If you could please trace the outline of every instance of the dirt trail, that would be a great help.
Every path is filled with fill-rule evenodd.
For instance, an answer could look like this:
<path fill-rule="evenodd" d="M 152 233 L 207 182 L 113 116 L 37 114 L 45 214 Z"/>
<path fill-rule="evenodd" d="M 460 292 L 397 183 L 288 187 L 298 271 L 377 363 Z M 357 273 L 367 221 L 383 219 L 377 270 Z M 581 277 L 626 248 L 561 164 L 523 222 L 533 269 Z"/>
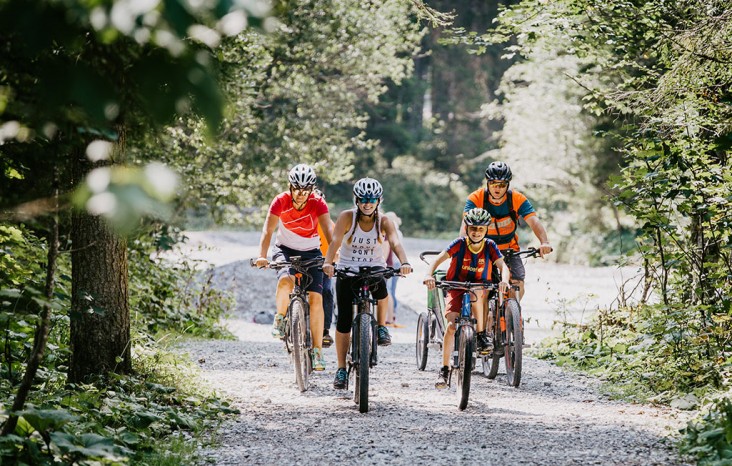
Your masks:
<path fill-rule="evenodd" d="M 525 356 L 522 384 L 518 389 L 507 386 L 503 370 L 493 382 L 475 371 L 468 409 L 458 412 L 454 390 L 438 391 L 434 387 L 440 356 L 431 350 L 426 371 L 418 371 L 414 360 L 416 312 L 424 306 L 423 266 L 419 264 L 418 251 L 442 247 L 445 241 L 405 240 L 406 246 L 416 273 L 399 283 L 398 294 L 403 306 L 397 320 L 405 327 L 392 330 L 394 344 L 380 352 L 380 364 L 371 371 L 370 412 L 361 415 L 352 400 L 352 390 L 338 391 L 332 388 L 335 365 L 335 348 L 326 349 L 327 371 L 313 374 L 311 390 L 301 394 L 296 388 L 291 365 L 281 342 L 271 338 L 269 325 L 252 323 L 255 312 L 273 308 L 274 273 L 250 269 L 243 260 L 255 255 L 257 234 L 221 234 L 201 233 L 190 236 L 217 248 L 199 253 L 216 264 L 221 274 L 218 284 L 236 289 L 240 307 L 228 324 L 239 340 L 187 342 L 185 347 L 211 385 L 234 402 L 241 412 L 237 419 L 224 425 L 218 439 L 221 445 L 200 453 L 208 464 L 330 464 L 344 462 L 348 464 L 443 464 L 615 464 L 619 465 L 682 464 L 666 438 L 684 423 L 684 415 L 670 409 L 614 402 L 599 393 L 597 381 L 564 370 L 544 361 Z M 583 301 L 571 314 L 577 318 L 597 305 L 611 302 L 618 275 L 630 270 L 593 269 L 544 263 L 527 263 L 529 289 L 523 304 L 533 322 L 526 326 L 529 344 L 551 332 L 550 323 L 556 318 L 550 301 L 553 293 Z"/>

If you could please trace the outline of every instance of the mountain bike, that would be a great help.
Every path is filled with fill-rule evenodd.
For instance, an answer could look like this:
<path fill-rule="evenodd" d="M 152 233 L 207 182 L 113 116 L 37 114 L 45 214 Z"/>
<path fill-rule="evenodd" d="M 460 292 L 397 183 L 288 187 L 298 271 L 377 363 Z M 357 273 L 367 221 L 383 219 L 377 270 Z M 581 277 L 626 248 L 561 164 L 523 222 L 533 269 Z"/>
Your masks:
<path fill-rule="evenodd" d="M 491 353 L 482 357 L 483 372 L 487 378 L 493 379 L 497 376 L 501 358 L 504 357 L 505 361 L 506 377 L 508 385 L 515 387 L 520 385 L 522 373 L 522 354 L 524 339 L 523 322 L 520 303 L 515 297 L 519 289 L 519 286 L 511 286 L 511 293 L 502 293 L 495 291 L 489 295 L 486 310 L 493 318 L 493 341 L 494 345 Z M 501 253 L 506 257 L 518 256 L 533 257 L 539 256 L 539 250 L 534 247 L 523 251 L 506 250 Z M 501 275 L 494 268 L 494 278 Z"/>
<path fill-rule="evenodd" d="M 268 267 L 274 270 L 279 270 L 283 268 L 290 268 L 295 270 L 294 279 L 295 283 L 293 291 L 289 294 L 290 300 L 285 317 L 285 334 L 282 339 L 288 352 L 291 356 L 293 362 L 296 382 L 301 392 L 306 391 L 309 387 L 309 376 L 312 372 L 312 337 L 310 327 L 310 311 L 307 288 L 313 280 L 307 269 L 315 267 L 321 267 L 323 263 L 323 256 L 304 260 L 297 256 L 291 256 L 289 261 L 282 261 L 270 262 Z M 255 267 L 255 259 L 250 259 L 250 265 Z"/>
<path fill-rule="evenodd" d="M 416 336 L 416 362 L 418 370 L 425 370 L 427 363 L 429 349 L 433 349 L 437 350 L 441 357 L 444 338 L 446 327 L 444 312 L 445 307 L 443 291 L 436 288 L 432 290 L 428 290 L 427 303 L 427 311 L 419 314 L 417 323 Z M 423 251 L 419 256 L 422 261 L 428 264 L 430 263 L 424 257 L 430 255 L 438 255 L 443 251 Z M 446 270 L 437 270 L 434 274 L 436 282 L 445 278 Z"/>
<path fill-rule="evenodd" d="M 473 290 L 497 290 L 499 285 L 492 283 L 480 283 L 447 281 L 443 280 L 436 282 L 436 287 L 446 291 L 453 290 L 463 290 L 461 312 L 456 321 L 456 326 L 454 338 L 454 348 L 452 354 L 448 385 L 451 386 L 453 377 L 456 377 L 456 393 L 458 400 L 458 409 L 463 410 L 467 407 L 470 389 L 472 371 L 474 370 L 477 357 L 477 338 L 475 326 L 476 321 L 472 316 L 471 309 L 472 297 L 477 298 Z"/>
<path fill-rule="evenodd" d="M 358 406 L 361 413 L 368 412 L 369 369 L 377 365 L 378 360 L 377 356 L 378 340 L 376 329 L 376 301 L 371 297 L 370 289 L 382 279 L 386 279 L 396 276 L 400 276 L 399 269 L 378 267 L 361 267 L 357 270 L 346 267 L 335 271 L 336 276 L 340 278 L 356 278 L 360 284 L 355 292 L 353 304 L 353 323 L 351 333 L 351 342 L 348 359 L 348 370 L 349 378 L 354 375 L 354 401 Z"/>

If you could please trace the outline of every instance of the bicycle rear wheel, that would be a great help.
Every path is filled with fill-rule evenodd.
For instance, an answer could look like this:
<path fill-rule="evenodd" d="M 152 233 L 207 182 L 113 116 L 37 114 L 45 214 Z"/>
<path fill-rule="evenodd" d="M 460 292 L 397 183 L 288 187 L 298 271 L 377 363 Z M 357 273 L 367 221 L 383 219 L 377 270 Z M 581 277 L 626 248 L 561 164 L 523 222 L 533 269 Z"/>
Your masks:
<path fill-rule="evenodd" d="M 290 312 L 290 331 L 293 349 L 293 359 L 296 382 L 301 392 L 308 390 L 310 367 L 310 355 L 306 343 L 306 337 L 307 333 L 304 302 L 298 298 L 294 298 L 291 303 Z"/>
<path fill-rule="evenodd" d="M 474 330 L 471 326 L 467 325 L 460 326 L 459 336 L 457 377 L 457 385 L 458 409 L 463 410 L 466 408 L 468 403 L 471 380 L 471 376 L 473 365 L 475 337 Z"/>
<path fill-rule="evenodd" d="M 489 379 L 495 379 L 498 373 L 500 362 L 500 356 L 493 354 L 492 355 L 482 356 L 483 374 Z"/>
<path fill-rule="evenodd" d="M 368 394 L 369 382 L 369 369 L 371 353 L 372 336 L 371 333 L 371 316 L 366 313 L 361 313 L 357 323 L 358 328 L 357 343 L 357 355 L 355 359 L 356 363 L 354 396 L 354 400 L 362 414 L 368 412 L 368 406 L 369 398 Z"/>
<path fill-rule="evenodd" d="M 519 303 L 514 299 L 509 299 L 506 303 L 505 315 L 506 321 L 505 365 L 506 369 L 507 381 L 510 386 L 516 387 L 520 386 L 522 367 L 523 329 Z"/>
<path fill-rule="evenodd" d="M 430 336 L 429 321 L 429 314 L 424 312 L 419 315 L 417 324 L 416 335 L 416 359 L 418 370 L 424 370 L 426 366 L 428 353 L 428 345 Z"/>

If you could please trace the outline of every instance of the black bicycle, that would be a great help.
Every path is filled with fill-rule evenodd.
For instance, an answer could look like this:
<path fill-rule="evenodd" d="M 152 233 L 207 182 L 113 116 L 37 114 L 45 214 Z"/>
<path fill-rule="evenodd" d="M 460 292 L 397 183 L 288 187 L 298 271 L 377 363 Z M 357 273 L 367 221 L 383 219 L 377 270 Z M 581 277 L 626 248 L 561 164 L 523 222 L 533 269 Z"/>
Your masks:
<path fill-rule="evenodd" d="M 519 286 L 511 286 L 512 293 L 502 293 L 496 290 L 489 295 L 486 311 L 493 317 L 493 341 L 494 345 L 491 353 L 482 357 L 484 375 L 490 379 L 494 379 L 498 373 L 501 357 L 505 358 L 506 377 L 508 385 L 515 387 L 520 385 L 522 373 L 522 354 L 524 339 L 523 322 L 519 300 L 514 297 L 519 290 Z M 530 248 L 523 251 L 517 251 L 511 250 L 501 252 L 507 258 L 515 256 L 535 257 L 540 255 L 538 248 Z M 500 272 L 494 269 L 495 277 L 500 276 Z"/>
<path fill-rule="evenodd" d="M 428 290 L 427 301 L 427 311 L 419 314 L 417 323 L 416 336 L 416 362 L 418 370 L 425 370 L 427 363 L 429 349 L 436 349 L 441 356 L 441 352 L 446 328 L 446 324 L 444 311 L 445 307 L 444 296 L 442 290 L 436 288 L 432 290 Z M 438 255 L 443 251 L 423 251 L 419 256 L 421 260 L 429 265 L 430 264 L 424 257 L 430 255 Z M 446 270 L 436 270 L 433 275 L 436 281 L 444 279 L 446 274 Z"/>
<path fill-rule="evenodd" d="M 370 289 L 383 279 L 399 276 L 399 269 L 378 267 L 361 267 L 357 270 L 348 268 L 336 269 L 335 273 L 340 278 L 356 278 L 359 285 L 355 292 L 353 304 L 353 322 L 351 334 L 351 344 L 349 349 L 348 368 L 349 380 L 353 373 L 354 379 L 354 401 L 358 406 L 361 413 L 368 413 L 369 391 L 369 368 L 376 366 L 378 361 L 377 354 L 378 343 L 376 313 L 376 300 L 371 297 Z"/>
<path fill-rule="evenodd" d="M 471 382 L 471 376 L 477 357 L 477 333 L 475 327 L 476 320 L 472 317 L 471 304 L 477 299 L 474 290 L 498 290 L 498 285 L 491 283 L 482 283 L 447 281 L 443 280 L 436 282 L 435 286 L 445 291 L 454 290 L 464 291 L 462 298 L 461 312 L 457 319 L 454 337 L 454 349 L 450 360 L 451 364 L 448 386 L 452 386 L 452 377 L 456 377 L 456 392 L 458 400 L 458 409 L 463 410 L 467 407 Z"/>
<path fill-rule="evenodd" d="M 310 259 L 303 259 L 298 256 L 292 256 L 289 261 L 282 261 L 270 262 L 268 267 L 275 270 L 286 268 L 291 268 L 295 270 L 294 278 L 295 282 L 293 290 L 290 295 L 290 300 L 285 317 L 285 333 L 282 339 L 288 352 L 293 359 L 296 382 L 301 392 L 306 391 L 309 387 L 309 376 L 312 372 L 312 337 L 310 327 L 310 311 L 307 288 L 313 280 L 307 269 L 315 267 L 321 267 L 323 263 L 323 256 Z M 254 268 L 256 260 L 251 258 L 250 263 Z"/>

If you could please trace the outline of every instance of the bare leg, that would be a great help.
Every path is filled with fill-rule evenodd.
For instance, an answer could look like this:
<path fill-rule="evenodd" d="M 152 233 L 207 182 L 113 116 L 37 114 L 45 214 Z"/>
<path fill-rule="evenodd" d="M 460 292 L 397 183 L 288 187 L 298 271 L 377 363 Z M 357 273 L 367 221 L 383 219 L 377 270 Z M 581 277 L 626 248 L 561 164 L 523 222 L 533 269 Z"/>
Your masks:
<path fill-rule="evenodd" d="M 342 333 L 336 330 L 335 337 L 335 342 L 337 358 L 337 362 L 338 368 L 346 368 L 346 357 L 350 343 L 350 333 Z"/>
<path fill-rule="evenodd" d="M 276 295 L 276 303 L 277 313 L 283 316 L 286 314 L 290 299 L 289 298 L 290 294 L 294 288 L 294 280 L 291 276 L 286 276 L 279 279 L 277 286 Z"/>
<path fill-rule="evenodd" d="M 310 327 L 314 348 L 322 348 L 324 321 L 324 315 L 322 295 L 319 293 L 309 292 L 310 314 Z"/>
<path fill-rule="evenodd" d="M 388 296 L 387 298 L 381 299 L 377 301 L 377 323 L 381 326 L 385 325 L 388 308 Z"/>
<path fill-rule="evenodd" d="M 516 280 L 511 280 L 511 284 L 519 286 L 519 292 L 518 301 L 522 301 L 521 300 L 524 294 L 524 281 Z M 515 297 L 515 291 L 512 290 L 510 294 L 511 297 Z"/>
<path fill-rule="evenodd" d="M 449 366 L 450 357 L 453 350 L 454 343 L 455 325 L 455 320 L 458 316 L 459 313 L 451 312 L 446 315 L 447 326 L 446 331 L 443 342 L 443 366 Z"/>
<path fill-rule="evenodd" d="M 484 313 L 486 298 L 486 292 L 477 292 L 477 301 L 472 304 L 471 308 L 473 316 L 476 320 L 476 328 L 477 332 L 481 332 L 485 329 L 484 324 Z"/>

